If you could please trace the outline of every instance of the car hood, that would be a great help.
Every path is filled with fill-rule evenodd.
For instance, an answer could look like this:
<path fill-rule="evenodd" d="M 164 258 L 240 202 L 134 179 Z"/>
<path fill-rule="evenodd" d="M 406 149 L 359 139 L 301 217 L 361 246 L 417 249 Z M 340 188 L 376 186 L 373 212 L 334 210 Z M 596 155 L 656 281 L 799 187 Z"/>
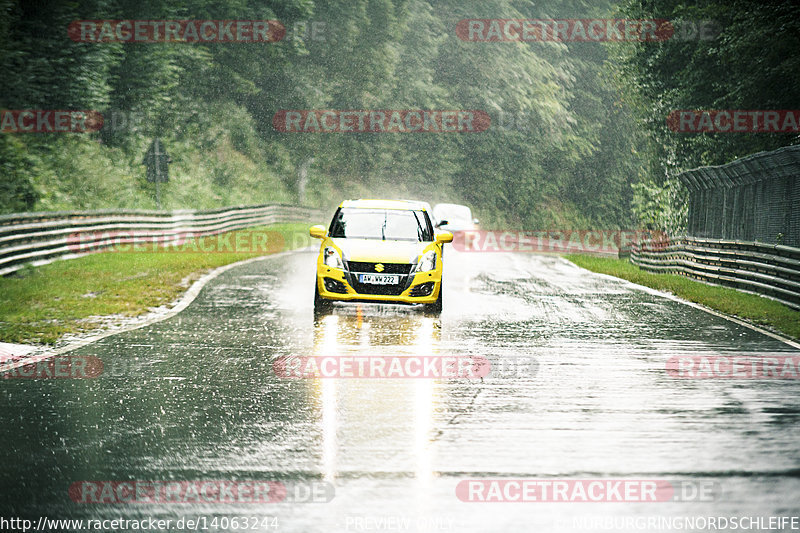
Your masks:
<path fill-rule="evenodd" d="M 430 243 L 423 242 L 365 239 L 353 239 L 333 238 L 333 243 L 342 250 L 345 260 L 352 261 L 397 263 L 416 263 L 419 256 Z"/>

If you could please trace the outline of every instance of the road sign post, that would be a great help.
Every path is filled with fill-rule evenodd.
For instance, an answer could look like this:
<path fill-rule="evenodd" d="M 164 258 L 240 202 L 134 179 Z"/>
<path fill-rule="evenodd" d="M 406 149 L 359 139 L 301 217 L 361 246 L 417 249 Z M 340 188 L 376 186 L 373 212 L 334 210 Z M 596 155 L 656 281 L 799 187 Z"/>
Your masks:
<path fill-rule="evenodd" d="M 147 173 L 147 181 L 155 183 L 156 191 L 156 199 L 159 210 L 161 206 L 160 199 L 160 183 L 165 183 L 169 181 L 169 171 L 168 166 L 171 160 L 159 138 L 155 138 L 152 142 L 144 158 L 143 163 L 146 167 Z"/>

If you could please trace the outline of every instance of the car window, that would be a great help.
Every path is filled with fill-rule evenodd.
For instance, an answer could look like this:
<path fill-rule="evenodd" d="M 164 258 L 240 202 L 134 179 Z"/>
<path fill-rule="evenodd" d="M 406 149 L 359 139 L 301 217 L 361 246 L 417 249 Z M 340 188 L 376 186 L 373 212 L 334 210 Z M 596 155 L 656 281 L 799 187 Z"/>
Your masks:
<path fill-rule="evenodd" d="M 330 235 L 334 238 L 354 238 L 384 240 L 426 241 L 433 241 L 433 232 L 430 223 L 423 211 L 387 210 L 352 208 L 342 208 L 337 211 L 331 224 Z"/>

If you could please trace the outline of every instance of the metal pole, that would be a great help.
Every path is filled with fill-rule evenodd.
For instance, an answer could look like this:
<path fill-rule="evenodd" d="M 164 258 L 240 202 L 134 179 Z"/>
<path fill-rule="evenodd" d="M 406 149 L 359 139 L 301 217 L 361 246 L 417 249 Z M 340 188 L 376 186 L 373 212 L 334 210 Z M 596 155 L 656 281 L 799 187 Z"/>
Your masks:
<path fill-rule="evenodd" d="M 155 167 L 156 194 L 157 205 L 158 209 L 161 209 L 160 198 L 160 164 L 159 166 L 160 154 L 161 156 L 159 149 L 160 143 L 158 139 L 156 139 L 153 144 L 154 144 L 154 148 L 153 152 Z"/>

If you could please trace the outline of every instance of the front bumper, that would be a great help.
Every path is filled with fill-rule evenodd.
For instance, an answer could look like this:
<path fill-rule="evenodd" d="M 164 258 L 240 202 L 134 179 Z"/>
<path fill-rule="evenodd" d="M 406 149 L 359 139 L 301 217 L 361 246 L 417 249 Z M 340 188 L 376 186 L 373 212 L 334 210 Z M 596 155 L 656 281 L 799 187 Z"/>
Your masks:
<path fill-rule="evenodd" d="M 323 264 L 318 264 L 316 280 L 319 297 L 334 301 L 371 301 L 413 304 L 428 304 L 436 302 L 441 288 L 442 270 L 440 261 L 436 269 L 426 272 L 407 273 L 397 272 L 400 277 L 400 283 L 396 285 L 378 285 L 362 284 L 358 282 L 358 273 L 375 273 L 373 272 L 357 271 L 349 266 L 344 270 L 329 267 Z"/>

